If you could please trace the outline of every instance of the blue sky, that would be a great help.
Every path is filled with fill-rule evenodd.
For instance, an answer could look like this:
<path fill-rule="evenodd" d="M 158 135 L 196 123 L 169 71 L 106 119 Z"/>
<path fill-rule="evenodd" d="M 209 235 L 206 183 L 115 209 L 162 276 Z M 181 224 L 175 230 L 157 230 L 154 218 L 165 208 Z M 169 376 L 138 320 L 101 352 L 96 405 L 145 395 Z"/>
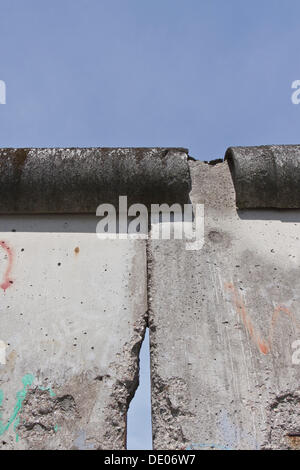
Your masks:
<path fill-rule="evenodd" d="M 300 0 L 226 0 L 0 0 L 0 80 L 5 80 L 7 88 L 7 105 L 0 105 L 0 147 L 111 146 L 180 146 L 189 148 L 191 156 L 207 160 L 223 156 L 229 145 L 246 145 L 299 143 L 300 107 L 291 103 L 291 83 L 300 78 Z M 145 392 L 140 391 L 136 398 L 136 408 L 131 408 L 129 420 L 130 446 L 149 446 L 149 431 L 145 430 L 150 413 L 143 408 Z M 142 386 L 147 388 L 148 365 L 143 368 Z"/>
<path fill-rule="evenodd" d="M 253 0 L 249 2 L 237 0 L 0 0 L 0 79 L 5 80 L 7 87 L 7 105 L 0 105 L 0 146 L 186 146 L 192 155 L 203 160 L 223 156 L 228 145 L 242 145 L 280 143 L 299 143 L 300 106 L 291 105 L 291 82 L 300 78 L 300 35 L 299 24 L 300 4 L 299 0 Z"/>

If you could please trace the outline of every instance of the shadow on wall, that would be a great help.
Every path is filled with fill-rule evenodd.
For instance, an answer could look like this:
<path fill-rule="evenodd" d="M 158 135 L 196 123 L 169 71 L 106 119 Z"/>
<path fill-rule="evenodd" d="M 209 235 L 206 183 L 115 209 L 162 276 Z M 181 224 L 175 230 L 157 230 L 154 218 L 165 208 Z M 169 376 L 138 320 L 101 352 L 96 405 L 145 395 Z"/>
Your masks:
<path fill-rule="evenodd" d="M 268 221 L 273 220 L 279 220 L 284 223 L 300 223 L 300 211 L 297 209 L 292 210 L 278 209 L 249 209 L 243 210 L 237 210 L 237 214 L 241 220 L 264 220 Z"/>
<path fill-rule="evenodd" d="M 0 218 L 0 233 L 15 232 L 23 232 L 25 233 L 29 232 L 62 233 L 96 233 L 96 227 L 98 220 L 100 219 L 93 215 L 38 215 L 2 215 Z"/>
<path fill-rule="evenodd" d="M 129 226 L 132 222 L 134 233 L 148 234 L 151 223 L 170 221 L 171 223 L 175 221 L 175 216 L 174 209 L 169 211 L 167 206 L 164 219 L 161 212 L 157 215 L 147 211 L 145 214 L 141 214 L 138 209 L 135 217 L 124 213 L 124 216 L 116 214 L 113 218 L 113 220 L 109 218 L 107 211 L 104 215 L 82 214 L 53 214 L 17 215 L 0 215 L 0 233 L 9 233 L 13 232 L 26 233 L 89 233 L 91 234 L 96 233 L 97 226 L 101 220 L 101 226 L 100 233 L 103 233 L 105 224 L 109 221 L 110 231 L 112 233 L 126 234 L 130 232 Z M 182 220 L 186 222 L 193 222 L 195 218 L 193 207 L 190 203 L 186 206 L 191 210 L 182 209 L 178 204 L 180 218 L 176 220 Z M 135 229 L 139 226 L 138 230 Z"/>
<path fill-rule="evenodd" d="M 91 234 L 96 233 L 97 225 L 101 219 L 95 215 L 82 214 L 42 215 L 39 214 L 35 215 L 0 215 L 0 234 L 15 232 L 24 233 L 84 233 Z M 117 222 L 117 233 L 127 233 L 124 231 L 119 231 L 118 220 Z M 128 217 L 128 225 L 133 218 Z"/>

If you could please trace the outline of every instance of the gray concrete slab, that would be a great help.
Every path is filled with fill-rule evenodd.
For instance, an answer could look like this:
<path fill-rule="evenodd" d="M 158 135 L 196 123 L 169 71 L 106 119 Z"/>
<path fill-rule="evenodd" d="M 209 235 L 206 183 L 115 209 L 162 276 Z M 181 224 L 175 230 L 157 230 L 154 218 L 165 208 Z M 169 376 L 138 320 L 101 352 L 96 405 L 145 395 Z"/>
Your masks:
<path fill-rule="evenodd" d="M 190 162 L 192 178 L 192 203 L 205 203 L 205 245 L 200 251 L 187 251 L 185 242 L 180 240 L 151 240 L 148 244 L 149 312 L 152 373 L 152 404 L 154 443 L 156 449 L 198 448 L 203 449 L 235 449 L 288 448 L 299 447 L 300 419 L 300 369 L 295 341 L 300 340 L 300 210 L 236 211 L 235 192 L 227 162 L 210 166 L 202 162 Z"/>
<path fill-rule="evenodd" d="M 0 340 L 5 346 L 5 353 L 0 354 L 0 449 L 125 449 L 126 431 L 126 415 L 129 402 L 138 384 L 139 350 L 145 332 L 147 305 L 145 241 L 121 240 L 99 240 L 95 235 L 96 218 L 84 216 L 10 217 L 1 216 L 0 222 Z"/>

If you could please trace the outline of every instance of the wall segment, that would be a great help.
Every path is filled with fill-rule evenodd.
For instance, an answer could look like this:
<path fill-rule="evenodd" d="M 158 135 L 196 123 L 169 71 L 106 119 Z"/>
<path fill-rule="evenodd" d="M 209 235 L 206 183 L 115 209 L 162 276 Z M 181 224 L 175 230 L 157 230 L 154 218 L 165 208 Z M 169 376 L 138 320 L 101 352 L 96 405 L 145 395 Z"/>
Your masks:
<path fill-rule="evenodd" d="M 138 385 L 139 351 L 148 321 L 150 326 L 153 430 L 154 446 L 158 449 L 180 449 L 194 447 L 204 449 L 298 448 L 300 431 L 300 367 L 295 342 L 300 341 L 300 249 L 299 146 L 269 146 L 249 148 L 236 147 L 227 150 L 225 162 L 212 164 L 189 160 L 186 149 L 0 149 L 0 447 L 4 449 L 123 449 L 126 445 L 126 416 L 129 403 Z M 98 204 L 109 203 L 117 206 L 120 195 L 127 195 L 128 203 L 157 204 L 188 203 L 205 205 L 205 236 L 203 249 L 188 252 L 185 240 L 99 240 L 95 233 L 98 220 L 95 215 Z"/>
<path fill-rule="evenodd" d="M 300 210 L 279 211 L 273 210 L 236 210 L 234 186 L 227 162 L 211 166 L 201 162 L 190 162 L 192 178 L 192 203 L 205 203 L 205 243 L 202 251 L 186 251 L 184 241 L 150 241 L 149 248 L 150 287 L 149 292 L 153 394 L 152 392 L 154 440 L 155 448 L 241 449 L 288 448 L 298 444 L 296 436 L 300 432 L 299 392 L 300 368 L 293 361 L 293 342 L 300 339 L 300 252 L 299 248 L 300 226 Z"/>
<path fill-rule="evenodd" d="M 128 205 L 137 202 L 148 206 L 152 202 L 186 202 L 190 189 L 190 178 L 186 151 L 182 149 L 4 149 L 0 150 L 0 338 L 5 350 L 1 349 L 0 380 L 0 447 L 6 449 L 74 448 L 85 449 L 121 449 L 126 447 L 126 418 L 128 406 L 138 384 L 139 362 L 139 351 L 147 323 L 147 299 L 146 244 L 144 240 L 99 240 L 96 235 L 96 227 L 99 219 L 95 217 L 97 206 L 103 203 L 118 206 L 119 196 L 128 195 Z"/>
<path fill-rule="evenodd" d="M 80 233 L 82 221 L 80 216 L 68 217 L 68 232 L 65 232 L 66 218 L 51 216 L 50 220 L 41 218 L 27 224 L 26 218 L 1 218 L 1 236 L 4 243 L 0 249 L 0 270 L 3 282 L 0 292 L 1 306 L 1 339 L 7 343 L 6 364 L 1 366 L 0 387 L 3 397 L 0 433 L 3 448 L 67 448 L 121 449 L 125 447 L 126 433 L 126 415 L 129 402 L 138 384 L 138 351 L 145 332 L 147 305 L 146 297 L 145 246 L 143 242 L 98 240 L 95 233 Z M 18 413 L 14 411 L 21 390 Z M 97 220 L 83 221 L 91 227 Z"/>

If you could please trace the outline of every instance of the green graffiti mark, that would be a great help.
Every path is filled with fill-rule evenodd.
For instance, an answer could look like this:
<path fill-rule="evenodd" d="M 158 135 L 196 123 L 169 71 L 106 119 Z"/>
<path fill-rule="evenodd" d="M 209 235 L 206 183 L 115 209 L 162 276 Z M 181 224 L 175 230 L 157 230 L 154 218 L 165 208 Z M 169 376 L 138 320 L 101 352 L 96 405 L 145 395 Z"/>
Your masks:
<path fill-rule="evenodd" d="M 50 387 L 41 387 L 41 386 L 38 388 L 42 391 L 48 391 L 50 395 L 50 397 L 55 397 L 56 395 L 53 391 L 50 385 Z"/>
<path fill-rule="evenodd" d="M 4 398 L 4 394 L 2 390 L 0 390 L 0 436 L 2 436 L 10 427 L 13 423 L 13 428 L 16 434 L 16 442 L 20 441 L 19 440 L 19 436 L 17 430 L 20 420 L 19 414 L 22 409 L 22 404 L 25 399 L 30 386 L 34 383 L 35 378 L 32 374 L 28 374 L 23 377 L 22 381 L 23 385 L 23 389 L 17 393 L 16 398 L 16 403 L 14 407 L 13 412 L 6 425 L 3 424 L 2 419 L 2 414 L 1 409 Z M 51 397 L 56 396 L 51 387 L 45 388 L 47 387 L 39 387 L 40 390 L 44 391 L 48 391 Z M 57 433 L 58 427 L 57 424 L 54 428 L 54 431 Z"/>
<path fill-rule="evenodd" d="M 23 389 L 17 393 L 16 398 L 16 403 L 14 407 L 13 412 L 6 425 L 3 424 L 2 419 L 2 413 L 0 413 L 0 436 L 4 434 L 10 427 L 14 422 L 14 430 L 16 433 L 16 440 L 18 443 L 19 437 L 17 431 L 17 427 L 19 423 L 19 418 L 18 414 L 19 414 L 22 408 L 22 404 L 27 395 L 28 389 L 34 382 L 34 375 L 28 374 L 23 377 L 22 381 L 23 385 Z M 4 395 L 2 390 L 0 390 L 0 408 L 2 404 L 4 398 Z"/>

